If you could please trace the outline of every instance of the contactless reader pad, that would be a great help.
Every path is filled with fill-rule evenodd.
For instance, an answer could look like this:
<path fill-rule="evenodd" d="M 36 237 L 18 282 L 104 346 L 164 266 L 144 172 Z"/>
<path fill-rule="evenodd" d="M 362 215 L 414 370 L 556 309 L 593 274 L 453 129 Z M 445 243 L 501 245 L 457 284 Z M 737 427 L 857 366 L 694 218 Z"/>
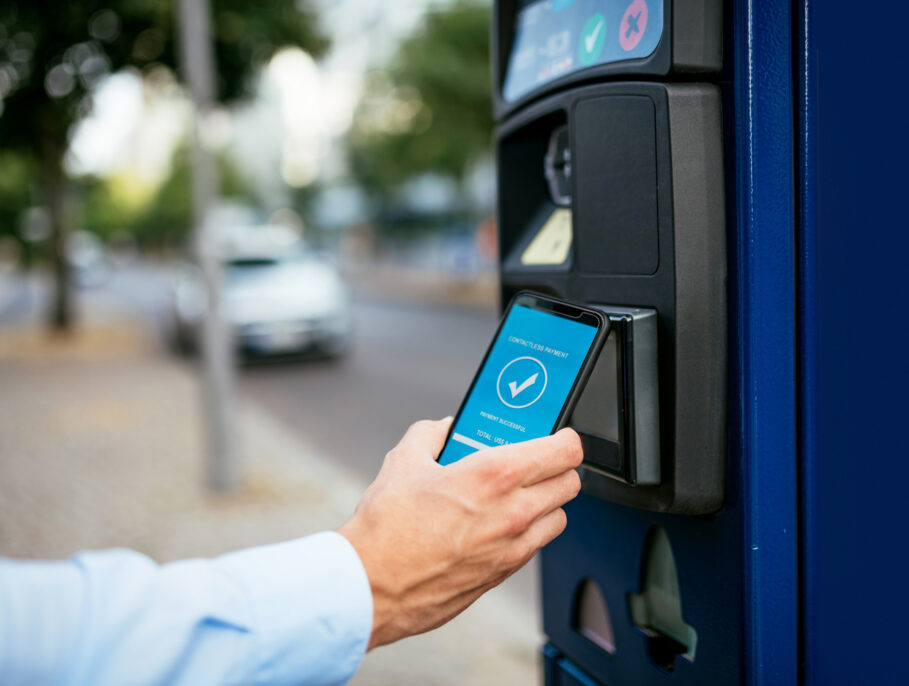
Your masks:
<path fill-rule="evenodd" d="M 584 449 L 586 468 L 631 485 L 656 485 L 660 483 L 659 401 L 657 359 L 657 313 L 655 309 L 594 305 L 610 318 L 611 330 L 585 388 L 570 418 L 569 425 L 579 433 Z"/>

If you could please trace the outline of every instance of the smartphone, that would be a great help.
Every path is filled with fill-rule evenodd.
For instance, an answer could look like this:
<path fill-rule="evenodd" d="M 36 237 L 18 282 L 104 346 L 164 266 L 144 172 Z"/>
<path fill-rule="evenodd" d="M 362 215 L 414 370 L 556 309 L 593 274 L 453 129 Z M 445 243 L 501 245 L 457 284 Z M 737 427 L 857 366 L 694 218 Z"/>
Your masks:
<path fill-rule="evenodd" d="M 609 319 L 598 310 L 580 306 L 524 290 L 517 294 L 509 304 L 491 344 L 456 416 L 438 460 L 440 464 L 448 465 L 480 449 L 524 441 L 549 435 L 564 426 L 588 378 L 609 331 Z"/>

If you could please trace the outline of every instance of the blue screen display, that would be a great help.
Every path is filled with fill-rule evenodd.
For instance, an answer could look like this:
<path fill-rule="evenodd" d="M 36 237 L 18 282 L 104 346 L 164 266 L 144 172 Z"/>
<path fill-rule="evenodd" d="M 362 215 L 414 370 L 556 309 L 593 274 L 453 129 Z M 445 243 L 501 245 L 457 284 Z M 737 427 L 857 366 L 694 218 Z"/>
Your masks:
<path fill-rule="evenodd" d="M 480 449 L 538 438 L 550 434 L 597 333 L 596 327 L 516 304 L 511 310 L 480 373 L 439 460 L 440 464 L 450 464 Z"/>
<path fill-rule="evenodd" d="M 511 103 L 542 85 L 569 73 L 597 65 L 647 57 L 656 49 L 663 31 L 663 0 L 530 0 L 518 11 L 513 44 L 503 87 L 503 97 Z"/>

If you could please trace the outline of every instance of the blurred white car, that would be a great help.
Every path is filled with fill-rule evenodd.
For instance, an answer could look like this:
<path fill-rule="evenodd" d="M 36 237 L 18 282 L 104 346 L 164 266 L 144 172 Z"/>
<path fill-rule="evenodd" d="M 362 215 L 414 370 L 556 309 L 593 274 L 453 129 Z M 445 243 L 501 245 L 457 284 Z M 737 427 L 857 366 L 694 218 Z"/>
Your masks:
<path fill-rule="evenodd" d="M 222 250 L 223 280 L 225 314 L 238 350 L 252 355 L 287 354 L 311 350 L 338 357 L 348 349 L 352 328 L 351 304 L 346 287 L 333 263 L 308 248 L 299 240 L 261 240 L 273 226 L 249 230 L 264 234 L 255 240 L 230 240 Z M 174 286 L 173 311 L 177 342 L 184 348 L 197 348 L 207 301 L 198 267 L 183 270 Z"/>

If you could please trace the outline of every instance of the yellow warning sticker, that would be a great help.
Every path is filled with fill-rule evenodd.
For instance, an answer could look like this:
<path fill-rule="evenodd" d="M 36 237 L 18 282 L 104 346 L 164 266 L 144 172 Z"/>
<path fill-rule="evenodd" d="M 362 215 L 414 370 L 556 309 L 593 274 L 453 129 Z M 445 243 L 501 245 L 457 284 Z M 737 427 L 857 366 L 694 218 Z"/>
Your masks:
<path fill-rule="evenodd" d="M 563 264 L 567 259 L 572 241 L 572 214 L 570 209 L 558 208 L 552 214 L 521 255 L 521 263 L 525 265 L 556 265 Z"/>

